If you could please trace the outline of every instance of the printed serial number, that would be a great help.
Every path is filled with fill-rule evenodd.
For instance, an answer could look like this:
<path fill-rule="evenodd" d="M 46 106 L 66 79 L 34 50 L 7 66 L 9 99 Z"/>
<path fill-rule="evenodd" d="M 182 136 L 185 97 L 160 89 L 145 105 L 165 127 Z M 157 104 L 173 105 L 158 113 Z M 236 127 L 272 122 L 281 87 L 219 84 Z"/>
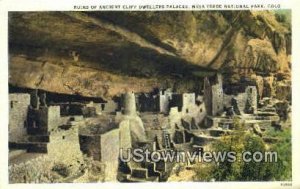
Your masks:
<path fill-rule="evenodd" d="M 281 183 L 281 186 L 292 186 L 292 183 Z"/>

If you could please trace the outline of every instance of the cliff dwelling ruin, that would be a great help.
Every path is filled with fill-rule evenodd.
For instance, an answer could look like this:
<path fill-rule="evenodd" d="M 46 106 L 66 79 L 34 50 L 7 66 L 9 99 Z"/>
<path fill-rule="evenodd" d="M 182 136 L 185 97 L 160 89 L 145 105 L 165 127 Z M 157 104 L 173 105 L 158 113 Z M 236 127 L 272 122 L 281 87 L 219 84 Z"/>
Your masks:
<path fill-rule="evenodd" d="M 275 13 L 267 11 L 206 11 L 197 13 L 187 12 L 164 12 L 160 13 L 148 12 L 86 12 L 11 12 L 9 26 L 9 126 L 9 183 L 101 182 L 111 181 L 124 182 L 142 182 L 149 181 L 162 182 L 176 180 L 182 171 L 190 172 L 197 163 L 193 162 L 178 164 L 160 159 L 156 161 L 122 161 L 120 149 L 140 149 L 162 153 L 173 151 L 180 152 L 200 152 L 212 150 L 211 144 L 236 132 L 235 124 L 242 125 L 245 132 L 261 139 L 267 147 L 280 139 L 268 135 L 269 132 L 282 132 L 291 126 L 291 82 L 290 78 L 291 32 L 289 27 L 276 19 Z"/>

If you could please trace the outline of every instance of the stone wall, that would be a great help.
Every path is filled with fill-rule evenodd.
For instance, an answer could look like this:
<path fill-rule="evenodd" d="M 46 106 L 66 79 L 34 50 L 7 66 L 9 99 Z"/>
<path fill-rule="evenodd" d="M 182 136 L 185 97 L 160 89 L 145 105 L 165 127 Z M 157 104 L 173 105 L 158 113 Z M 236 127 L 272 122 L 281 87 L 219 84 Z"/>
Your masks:
<path fill-rule="evenodd" d="M 83 160 L 82 152 L 80 150 L 80 146 L 78 132 L 78 128 L 74 127 L 71 127 L 71 128 L 67 130 L 63 130 L 63 129 L 52 132 L 51 133 L 50 137 L 50 141 L 47 145 L 48 155 L 53 160 L 59 162 L 61 162 L 67 165 L 70 165 L 70 169 L 75 170 L 79 169 L 80 165 L 80 164 Z"/>
<path fill-rule="evenodd" d="M 48 109 L 48 124 L 47 122 L 48 127 L 48 131 L 54 130 L 59 126 L 60 122 L 60 106 L 49 106 Z"/>
<path fill-rule="evenodd" d="M 120 148 L 124 149 L 122 150 L 128 150 L 126 149 L 132 148 L 132 141 L 130 129 L 130 124 L 129 120 L 124 120 L 120 122 L 119 127 L 120 131 L 119 134 Z"/>
<path fill-rule="evenodd" d="M 136 101 L 134 93 L 130 92 L 132 93 L 125 93 L 123 96 L 123 113 L 126 115 L 136 115 Z"/>
<path fill-rule="evenodd" d="M 101 151 L 101 162 L 105 164 L 105 181 L 116 181 L 117 179 L 117 174 L 119 162 L 119 129 L 115 129 L 101 135 L 100 145 Z"/>
<path fill-rule="evenodd" d="M 223 101 L 223 106 L 227 108 L 231 106 L 233 106 L 232 101 L 232 99 L 235 99 L 237 103 L 237 109 L 238 107 L 240 114 L 247 113 L 246 109 L 250 108 L 246 106 L 252 106 L 253 108 L 253 112 L 254 114 L 257 110 L 258 94 L 256 86 L 247 86 L 244 93 L 239 93 L 236 95 L 230 95 L 224 94 Z"/>
<path fill-rule="evenodd" d="M 159 149 L 162 149 L 163 139 L 162 134 L 163 136 L 163 130 L 161 129 L 156 129 L 154 130 L 155 129 L 146 131 L 147 138 L 148 140 L 156 142 L 156 147 L 157 145 Z"/>
<path fill-rule="evenodd" d="M 257 96 L 258 98 L 257 90 L 256 86 L 248 86 L 245 91 L 245 92 L 247 96 L 247 100 L 250 106 L 253 107 L 253 111 L 255 112 L 253 112 L 254 114 L 257 110 L 257 103 L 258 101 L 257 98 L 258 100 Z"/>
<path fill-rule="evenodd" d="M 183 107 L 181 112 L 182 116 L 182 118 L 190 117 L 191 118 L 194 120 L 194 124 L 198 125 L 199 124 L 204 120 L 204 118 L 207 114 L 205 103 L 204 104 L 201 100 L 202 103 L 198 104 L 196 104 L 195 94 L 193 93 L 184 93 L 183 96 Z M 189 124 L 192 124 L 191 120 L 190 122 L 189 120 Z"/>
<path fill-rule="evenodd" d="M 161 91 L 160 90 L 159 98 L 159 102 L 160 112 L 163 113 L 168 113 L 169 111 L 170 105 L 170 101 L 172 98 L 172 94 L 171 90 L 167 89 L 169 90 Z"/>
<path fill-rule="evenodd" d="M 27 134 L 26 128 L 26 124 L 25 123 L 27 118 L 28 108 L 30 104 L 30 95 L 28 94 L 22 94 L 18 93 L 20 94 L 9 94 L 9 141 L 12 142 L 23 141 Z"/>
<path fill-rule="evenodd" d="M 99 133 L 94 133 L 96 134 L 91 133 L 87 135 L 88 134 L 80 134 L 80 147 L 81 151 L 89 157 L 92 157 L 93 160 L 99 161 L 105 165 L 105 181 L 116 181 L 119 159 L 119 154 L 120 142 L 125 141 L 121 139 L 119 135 L 119 129 L 113 129 L 101 134 Z M 130 132 L 128 128 L 128 133 Z"/>
<path fill-rule="evenodd" d="M 247 98 L 247 94 L 245 93 L 239 93 L 238 95 L 234 97 L 237 101 L 237 105 L 239 110 L 241 114 L 243 114 L 246 107 Z"/>
<path fill-rule="evenodd" d="M 212 115 L 212 87 L 208 78 L 206 77 L 204 80 L 204 91 L 203 89 L 204 94 L 203 101 L 204 99 L 204 104 L 205 104 L 208 115 Z"/>
<path fill-rule="evenodd" d="M 28 125 L 29 133 L 33 133 L 31 131 L 35 129 L 39 132 L 34 134 L 47 134 L 52 131 L 56 130 L 58 127 L 62 122 L 60 115 L 60 106 L 50 106 L 48 107 L 40 107 L 40 109 L 37 109 L 29 108 L 28 117 Z"/>
<path fill-rule="evenodd" d="M 101 157 L 100 153 L 100 136 L 98 135 L 84 135 L 80 134 L 79 137 L 80 146 L 80 150 L 89 157 L 92 157 L 93 161 L 94 160 L 100 161 Z"/>
<path fill-rule="evenodd" d="M 169 104 L 169 108 L 176 107 L 178 107 L 178 110 L 181 111 L 182 111 L 183 107 L 183 95 L 181 94 L 173 94 Z"/>
<path fill-rule="evenodd" d="M 204 103 L 203 103 L 199 105 L 196 113 L 195 120 L 198 125 L 199 123 L 200 125 L 201 121 L 202 123 L 207 114 L 206 108 Z"/>
<path fill-rule="evenodd" d="M 139 103 L 138 110 L 140 112 L 155 112 L 159 111 L 159 108 L 158 95 L 153 95 L 150 93 L 141 93 L 138 97 L 138 105 Z"/>
<path fill-rule="evenodd" d="M 177 125 L 181 125 L 181 119 L 182 117 L 181 112 L 179 112 L 177 107 L 173 107 L 170 109 L 169 118 L 169 123 L 171 128 L 175 129 L 176 124 Z"/>
<path fill-rule="evenodd" d="M 223 92 L 222 85 L 217 84 L 217 85 L 212 86 L 212 115 L 214 115 L 214 116 L 222 112 L 224 107 L 223 106 Z"/>
<path fill-rule="evenodd" d="M 114 112 L 118 110 L 118 105 L 115 101 L 111 100 L 107 100 L 107 101 L 106 103 L 102 103 L 100 104 L 101 108 L 101 111 L 104 112 L 110 113 Z"/>
<path fill-rule="evenodd" d="M 97 115 L 100 115 L 102 111 L 102 107 L 101 103 L 93 103 L 93 107 L 95 108 L 95 111 Z"/>
<path fill-rule="evenodd" d="M 224 94 L 223 99 L 223 106 L 226 108 L 228 108 L 232 106 L 232 98 L 235 96 L 231 95 Z"/>
<path fill-rule="evenodd" d="M 212 82 L 207 78 L 204 79 L 204 101 L 208 115 L 216 116 L 218 114 L 222 112 L 224 107 L 223 104 L 223 100 L 224 92 L 223 94 L 222 76 L 219 74 L 217 74 L 216 78 L 213 79 L 216 80 Z"/>
<path fill-rule="evenodd" d="M 184 111 L 188 113 L 189 109 L 189 107 L 195 106 L 195 93 L 184 93 L 182 94 L 183 98 L 183 103 L 182 107 L 183 105 L 182 111 Z"/>
<path fill-rule="evenodd" d="M 221 75 L 219 74 L 217 74 L 216 79 L 217 80 L 215 85 L 212 86 L 212 92 L 213 96 L 212 101 L 213 105 L 212 108 L 212 114 L 215 115 L 219 114 L 219 113 L 223 112 L 223 94 L 224 96 L 223 89 L 223 79 Z"/>

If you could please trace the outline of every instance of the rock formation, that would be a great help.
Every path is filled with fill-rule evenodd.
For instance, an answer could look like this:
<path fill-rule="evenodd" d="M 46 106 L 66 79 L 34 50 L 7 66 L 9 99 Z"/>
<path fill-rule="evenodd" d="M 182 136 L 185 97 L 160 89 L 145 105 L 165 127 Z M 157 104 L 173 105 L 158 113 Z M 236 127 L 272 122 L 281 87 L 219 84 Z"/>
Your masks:
<path fill-rule="evenodd" d="M 268 11 L 207 11 L 189 12 L 182 12 L 23 12 L 9 12 L 9 52 L 10 58 L 9 75 L 9 83 L 14 86 L 41 89 L 53 92 L 86 96 L 109 98 L 120 94 L 127 88 L 135 92 L 146 92 L 163 85 L 171 87 L 180 92 L 194 91 L 199 88 L 199 81 L 216 71 L 223 72 L 227 81 L 233 83 L 242 77 L 253 78 L 257 83 L 259 95 L 277 95 L 276 91 L 282 91 L 284 81 L 282 81 L 279 88 L 275 90 L 278 73 L 284 76 L 286 81 L 290 80 L 291 27 L 289 22 L 276 19 L 278 12 Z"/>

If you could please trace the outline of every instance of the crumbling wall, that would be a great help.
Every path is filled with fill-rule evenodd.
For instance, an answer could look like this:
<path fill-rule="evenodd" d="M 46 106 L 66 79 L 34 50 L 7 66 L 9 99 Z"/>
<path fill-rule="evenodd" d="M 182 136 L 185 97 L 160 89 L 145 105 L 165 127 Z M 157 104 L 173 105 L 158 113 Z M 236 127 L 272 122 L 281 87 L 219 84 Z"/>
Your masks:
<path fill-rule="evenodd" d="M 223 97 L 224 93 L 223 90 L 223 79 L 221 74 L 217 74 L 216 79 L 217 79 L 217 83 L 216 84 L 212 86 L 212 92 L 213 96 L 212 100 L 213 106 L 212 114 L 215 115 L 219 114 L 219 113 L 223 112 Z"/>
<path fill-rule="evenodd" d="M 83 116 L 86 117 L 95 117 L 96 115 L 96 107 L 83 107 L 82 112 L 83 112 Z"/>
<path fill-rule="evenodd" d="M 212 87 L 208 78 L 206 77 L 204 80 L 204 88 L 203 93 L 204 91 L 204 96 L 203 101 L 204 99 L 204 104 L 205 104 L 208 115 L 212 115 L 212 102 L 213 104 L 212 99 Z"/>
<path fill-rule="evenodd" d="M 181 125 L 181 116 L 182 118 L 181 112 L 179 112 L 177 107 L 173 107 L 170 109 L 169 118 L 169 123 L 171 128 L 175 128 L 176 125 Z"/>
<path fill-rule="evenodd" d="M 169 111 L 170 105 L 170 101 L 172 98 L 172 93 L 170 89 L 164 91 L 160 91 L 159 98 L 159 102 L 160 112 L 163 113 L 168 113 Z"/>
<path fill-rule="evenodd" d="M 100 161 L 101 160 L 100 141 L 100 136 L 98 135 L 84 135 L 80 134 L 79 136 L 80 144 L 80 150 L 89 157 L 92 157 L 93 161 L 94 160 Z"/>
<path fill-rule="evenodd" d="M 183 105 L 182 111 L 186 112 L 187 113 L 189 112 L 189 108 L 195 106 L 195 93 L 184 93 L 182 94 L 183 98 L 183 103 L 182 107 Z"/>
<path fill-rule="evenodd" d="M 93 107 L 95 108 L 95 111 L 97 115 L 100 115 L 102 111 L 102 107 L 101 103 L 93 103 Z"/>
<path fill-rule="evenodd" d="M 223 95 L 224 97 L 223 87 L 222 76 L 219 74 L 218 73 L 215 79 L 215 82 L 211 83 L 207 77 L 204 80 L 204 101 L 208 115 L 216 116 L 217 115 L 222 112 L 223 112 L 224 107 L 223 104 Z"/>
<path fill-rule="evenodd" d="M 143 93 L 138 96 L 138 105 L 139 103 L 138 110 L 141 112 L 155 112 L 159 111 L 158 101 L 158 97 L 157 95 L 153 95 L 150 93 Z"/>
<path fill-rule="evenodd" d="M 228 108 L 232 106 L 232 101 L 233 95 L 229 95 L 225 94 L 223 96 L 223 106 L 226 108 Z"/>
<path fill-rule="evenodd" d="M 82 152 L 80 150 L 80 146 L 78 132 L 78 128 L 76 127 L 71 127 L 71 128 L 67 130 L 61 129 L 51 132 L 50 137 L 50 141 L 47 145 L 48 153 L 49 157 L 58 162 L 63 162 L 64 164 L 71 165 L 69 169 L 75 170 L 79 169 L 80 165 L 80 164 L 83 160 Z"/>
<path fill-rule="evenodd" d="M 79 137 L 80 139 L 80 147 L 81 151 L 89 157 L 92 157 L 93 160 L 99 161 L 104 164 L 105 176 L 105 181 L 116 181 L 117 176 L 117 172 L 119 160 L 119 150 L 120 146 L 119 143 L 122 142 L 119 136 L 119 129 L 115 129 L 102 133 L 91 133 L 87 134 L 85 133 L 81 133 Z"/>
<path fill-rule="evenodd" d="M 258 93 L 257 95 L 257 90 L 256 86 L 248 86 L 245 91 L 245 92 L 247 95 L 247 101 L 248 101 L 247 103 L 253 108 L 253 112 L 254 114 L 257 110 L 257 99 Z"/>
<path fill-rule="evenodd" d="M 227 108 L 234 105 L 232 101 L 233 98 L 236 102 L 236 105 L 238 109 L 238 113 L 239 111 L 242 115 L 244 113 L 248 113 L 247 111 L 251 106 L 253 109 L 253 113 L 255 113 L 257 109 L 257 98 L 258 100 L 257 88 L 254 86 L 248 86 L 247 88 L 246 86 L 245 92 L 241 93 L 239 93 L 236 95 L 224 95 L 223 101 L 224 107 L 228 107 Z"/>
<path fill-rule="evenodd" d="M 163 132 L 163 130 L 161 129 L 156 129 L 154 130 L 148 130 L 146 131 L 147 137 L 147 139 L 151 141 L 155 141 L 156 142 L 156 146 L 159 146 L 159 148 L 162 148 L 163 140 L 162 136 Z"/>
<path fill-rule="evenodd" d="M 47 107 L 48 109 L 48 124 L 47 122 L 48 127 L 48 131 L 55 130 L 59 126 L 60 122 L 60 106 L 51 106 Z"/>
<path fill-rule="evenodd" d="M 217 85 L 212 86 L 212 115 L 214 116 L 222 112 L 224 107 L 223 104 L 223 92 L 222 85 L 221 87 L 218 83 Z"/>
<path fill-rule="evenodd" d="M 243 114 L 246 106 L 247 98 L 247 94 L 245 93 L 240 93 L 237 95 L 232 97 L 235 99 L 236 99 L 238 109 L 241 114 Z"/>
<path fill-rule="evenodd" d="M 118 110 L 118 105 L 115 101 L 111 100 L 107 100 L 107 102 L 105 103 L 101 103 L 101 111 L 104 112 L 110 113 L 114 112 Z"/>
<path fill-rule="evenodd" d="M 115 129 L 101 135 L 100 147 L 101 149 L 101 162 L 105 163 L 105 181 L 116 181 L 117 179 L 117 174 L 119 162 L 119 129 Z"/>
<path fill-rule="evenodd" d="M 197 111 L 197 113 L 195 117 L 196 124 L 200 124 L 202 121 L 203 123 L 203 121 L 207 114 L 206 108 L 204 103 L 203 103 L 199 105 Z"/>
<path fill-rule="evenodd" d="M 189 122 L 190 125 L 195 124 L 197 125 L 201 123 L 204 119 L 204 118 L 207 114 L 205 103 L 201 102 L 200 104 L 196 104 L 195 93 L 184 93 L 183 96 L 183 100 L 182 117 L 188 117 L 186 116 L 193 118 Z"/>
<path fill-rule="evenodd" d="M 61 123 L 62 121 L 60 115 L 60 106 L 51 106 L 47 107 L 40 107 L 38 110 L 30 108 L 28 114 L 28 127 L 30 130 L 33 129 L 37 129 L 39 133 L 37 134 L 46 134 L 49 132 L 56 130 Z"/>
<path fill-rule="evenodd" d="M 28 94 L 9 94 L 9 104 L 10 102 L 9 109 L 9 141 L 12 142 L 23 141 L 27 134 L 26 128 L 26 124 L 25 123 L 27 118 L 28 108 L 30 104 L 30 95 Z"/>

